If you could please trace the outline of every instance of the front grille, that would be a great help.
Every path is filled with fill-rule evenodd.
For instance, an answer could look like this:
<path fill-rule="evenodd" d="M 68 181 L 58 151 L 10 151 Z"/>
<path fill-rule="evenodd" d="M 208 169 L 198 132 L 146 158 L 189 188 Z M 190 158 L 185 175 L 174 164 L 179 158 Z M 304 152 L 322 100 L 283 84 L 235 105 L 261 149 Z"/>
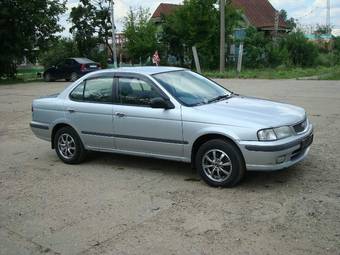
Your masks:
<path fill-rule="evenodd" d="M 294 129 L 297 134 L 302 133 L 307 130 L 308 126 L 308 122 L 307 119 L 305 120 L 304 121 L 293 126 Z"/>

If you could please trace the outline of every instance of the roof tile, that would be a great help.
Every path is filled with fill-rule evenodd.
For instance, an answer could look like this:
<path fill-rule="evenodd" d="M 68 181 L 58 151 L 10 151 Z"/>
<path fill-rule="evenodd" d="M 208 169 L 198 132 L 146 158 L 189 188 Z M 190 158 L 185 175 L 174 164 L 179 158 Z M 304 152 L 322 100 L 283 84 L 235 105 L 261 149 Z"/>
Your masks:
<path fill-rule="evenodd" d="M 275 19 L 275 10 L 268 0 L 231 0 L 234 7 L 238 8 L 243 10 L 245 15 L 249 21 L 251 25 L 252 25 L 258 28 L 266 28 L 274 27 Z M 281 16 L 279 19 L 279 27 L 282 28 L 287 28 L 287 25 Z"/>
<path fill-rule="evenodd" d="M 162 14 L 163 15 L 168 15 L 172 12 L 177 8 L 180 6 L 180 5 L 164 3 L 161 3 L 154 12 L 152 16 L 152 18 L 160 18 Z"/>

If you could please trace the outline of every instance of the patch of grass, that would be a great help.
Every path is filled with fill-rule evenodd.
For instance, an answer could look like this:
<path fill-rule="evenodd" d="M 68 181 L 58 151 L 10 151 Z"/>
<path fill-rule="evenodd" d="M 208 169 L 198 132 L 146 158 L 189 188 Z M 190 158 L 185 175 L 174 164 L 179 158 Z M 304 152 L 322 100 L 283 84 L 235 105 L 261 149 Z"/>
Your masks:
<path fill-rule="evenodd" d="M 42 73 L 44 71 L 43 67 L 38 66 L 36 67 L 25 68 L 19 67 L 17 68 L 17 72 L 15 78 L 8 79 L 6 78 L 0 78 L 0 85 L 4 85 L 21 83 L 25 83 L 38 81 L 42 81 L 42 78 L 38 76 L 38 73 Z"/>
<path fill-rule="evenodd" d="M 231 78 L 254 79 L 296 79 L 301 78 L 310 77 L 314 79 L 333 80 L 338 80 L 340 75 L 340 66 L 333 67 L 324 67 L 302 68 L 298 67 L 294 68 L 274 68 L 252 69 L 246 69 L 242 71 L 239 75 L 235 70 L 227 71 L 222 73 L 215 71 L 209 71 L 202 73 L 205 75 L 212 78 Z"/>
<path fill-rule="evenodd" d="M 340 80 L 340 70 L 338 70 L 331 73 L 327 74 L 326 74 L 319 79 L 322 80 Z"/>
<path fill-rule="evenodd" d="M 41 82 L 44 80 L 40 79 L 36 78 L 36 79 L 25 80 L 16 78 L 12 79 L 0 79 L 0 85 L 9 85 L 21 83 L 28 83 L 37 82 Z"/>

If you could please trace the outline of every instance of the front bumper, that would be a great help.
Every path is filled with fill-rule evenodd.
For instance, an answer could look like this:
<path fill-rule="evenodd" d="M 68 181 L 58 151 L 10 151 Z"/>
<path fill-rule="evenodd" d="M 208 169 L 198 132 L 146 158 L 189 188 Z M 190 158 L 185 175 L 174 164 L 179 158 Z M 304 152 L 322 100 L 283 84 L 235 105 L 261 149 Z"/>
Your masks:
<path fill-rule="evenodd" d="M 313 141 L 313 128 L 311 124 L 306 132 L 300 135 L 281 140 L 271 142 L 249 141 L 241 141 L 239 144 L 245 160 L 247 170 L 252 171 L 268 171 L 279 170 L 287 168 L 303 160 L 308 154 L 311 145 Z"/>

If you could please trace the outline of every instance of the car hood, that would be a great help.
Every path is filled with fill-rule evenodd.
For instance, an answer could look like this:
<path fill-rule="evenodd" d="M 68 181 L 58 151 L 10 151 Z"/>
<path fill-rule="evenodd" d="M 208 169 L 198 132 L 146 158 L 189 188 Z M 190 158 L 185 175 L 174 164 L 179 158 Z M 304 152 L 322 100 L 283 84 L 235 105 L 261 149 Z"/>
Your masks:
<path fill-rule="evenodd" d="M 199 121 L 218 124 L 223 124 L 244 127 L 255 126 L 259 128 L 264 128 L 275 127 L 294 124 L 304 119 L 306 114 L 303 108 L 287 104 L 257 98 L 240 96 L 232 96 L 232 98 L 214 103 L 207 104 L 191 108 L 188 112 L 183 114 L 183 121 Z"/>

